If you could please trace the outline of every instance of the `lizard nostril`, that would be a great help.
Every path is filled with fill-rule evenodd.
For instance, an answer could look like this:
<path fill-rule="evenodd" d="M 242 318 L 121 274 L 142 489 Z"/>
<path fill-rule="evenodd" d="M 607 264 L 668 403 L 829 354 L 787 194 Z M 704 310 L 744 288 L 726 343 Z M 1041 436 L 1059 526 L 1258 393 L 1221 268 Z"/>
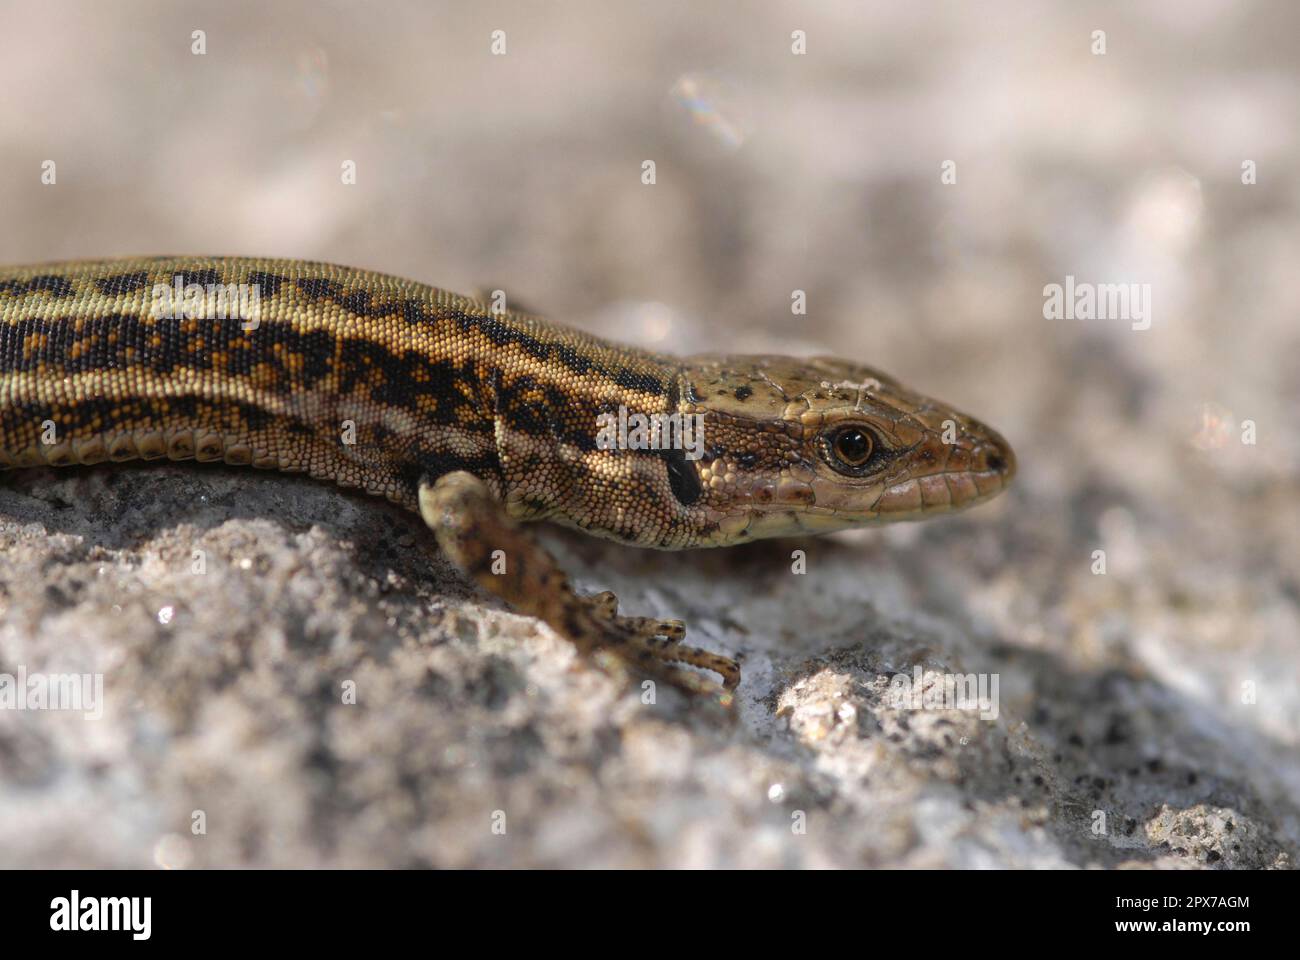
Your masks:
<path fill-rule="evenodd" d="M 1007 442 L 999 436 L 995 434 L 989 437 L 984 449 L 984 469 L 1000 476 L 1004 483 L 1009 481 L 1016 471 L 1016 459 L 1013 451 Z"/>

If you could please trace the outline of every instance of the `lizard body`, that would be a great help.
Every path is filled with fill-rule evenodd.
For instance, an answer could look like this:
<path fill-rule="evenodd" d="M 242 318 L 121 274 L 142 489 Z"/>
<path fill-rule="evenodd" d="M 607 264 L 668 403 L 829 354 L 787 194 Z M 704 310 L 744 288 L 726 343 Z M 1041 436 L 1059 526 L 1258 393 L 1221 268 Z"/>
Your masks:
<path fill-rule="evenodd" d="M 868 368 L 831 358 L 701 356 L 678 358 L 617 345 L 552 323 L 399 278 L 319 263 L 241 258 L 157 257 L 0 268 L 0 468 L 161 459 L 213 461 L 308 474 L 384 497 L 420 513 L 450 557 L 482 586 L 549 624 L 610 670 L 628 661 L 690 689 L 710 689 L 697 674 L 668 665 L 682 662 L 718 672 L 729 690 L 740 680 L 734 661 L 683 644 L 681 622 L 619 616 L 613 595 L 578 597 L 548 555 L 518 528 L 515 521 L 548 519 L 626 543 L 663 549 L 730 545 L 754 539 L 928 516 L 982 502 L 1005 488 L 1016 466 L 1010 448 L 993 430 Z M 494 551 L 504 551 L 506 572 L 494 569 Z M 658 434 L 625 427 L 654 422 Z"/>

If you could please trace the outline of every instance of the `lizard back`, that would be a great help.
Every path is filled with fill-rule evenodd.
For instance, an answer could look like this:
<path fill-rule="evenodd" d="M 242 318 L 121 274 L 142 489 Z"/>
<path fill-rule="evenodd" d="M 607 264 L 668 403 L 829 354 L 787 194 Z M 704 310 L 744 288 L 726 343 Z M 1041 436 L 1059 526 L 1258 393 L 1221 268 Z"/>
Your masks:
<path fill-rule="evenodd" d="M 554 514 L 589 476 L 572 462 L 592 449 L 597 415 L 623 404 L 646 410 L 669 409 L 675 385 L 671 369 L 655 356 L 540 320 L 401 278 L 314 262 L 242 258 L 163 257 L 47 264 L 0 269 L 0 468 L 150 459 L 217 461 L 307 474 L 380 495 L 414 509 L 419 479 L 467 469 L 484 480 L 518 517 L 535 518 Z"/>

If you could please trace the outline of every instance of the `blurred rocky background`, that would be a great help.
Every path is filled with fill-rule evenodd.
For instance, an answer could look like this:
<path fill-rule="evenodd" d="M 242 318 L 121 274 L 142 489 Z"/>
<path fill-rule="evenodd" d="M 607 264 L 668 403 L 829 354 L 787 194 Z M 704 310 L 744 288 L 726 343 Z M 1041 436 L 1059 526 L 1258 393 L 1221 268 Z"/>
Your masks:
<path fill-rule="evenodd" d="M 936 523 L 682 555 L 634 551 L 548 528 L 542 534 L 586 590 L 614 589 L 627 612 L 686 618 L 695 641 L 744 658 L 745 678 L 730 719 L 664 691 L 651 707 L 580 664 L 553 633 L 472 591 L 441 558 L 416 517 L 309 481 L 193 465 L 23 473 L 0 477 L 0 672 L 103 673 L 103 717 L 0 710 L 0 866 L 799 866 L 1293 867 L 1300 850 L 1300 269 L 1300 8 L 1281 0 L 1185 0 L 1131 4 L 821 2 L 129 3 L 6 1 L 0 7 L 0 262 L 160 253 L 255 254 L 338 261 L 462 290 L 493 286 L 566 323 L 661 350 L 832 353 L 874 364 L 1000 428 L 1020 455 L 1016 488 L 989 506 Z M 916 670 L 997 676 L 999 713 L 900 709 L 887 695 L 892 676 Z M 1119 319 L 1044 319 L 1044 287 L 1078 282 L 1150 284 L 1150 329 Z M 791 315 L 793 290 L 806 291 L 807 315 Z M 806 551 L 807 574 L 792 574 L 792 551 Z"/>

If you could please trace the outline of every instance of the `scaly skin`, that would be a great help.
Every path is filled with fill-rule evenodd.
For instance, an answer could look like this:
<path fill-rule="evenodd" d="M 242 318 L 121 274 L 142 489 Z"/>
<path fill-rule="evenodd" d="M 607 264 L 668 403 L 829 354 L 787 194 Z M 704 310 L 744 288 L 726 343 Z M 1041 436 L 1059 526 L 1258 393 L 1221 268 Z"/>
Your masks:
<path fill-rule="evenodd" d="M 611 671 L 629 661 L 680 686 L 716 693 L 699 675 L 666 664 L 682 662 L 719 672 L 728 690 L 740 681 L 734 661 L 683 645 L 681 622 L 619 617 L 613 597 L 578 598 L 551 560 L 514 522 L 545 518 L 626 543 L 663 549 L 721 546 L 762 538 L 924 517 L 963 508 L 997 495 L 1014 475 L 1014 455 L 996 432 L 872 369 L 829 358 L 667 356 L 624 347 L 517 312 L 494 312 L 482 303 L 399 278 L 316 263 L 238 258 L 147 258 L 0 268 L 0 468 L 149 459 L 218 461 L 307 474 L 380 495 L 421 513 L 450 557 L 486 588 L 545 621 Z M 696 449 L 606 449 L 599 426 L 620 410 L 703 418 Z M 256 314 L 234 316 L 215 298 L 167 303 L 158 291 L 245 284 L 259 294 Z"/>

